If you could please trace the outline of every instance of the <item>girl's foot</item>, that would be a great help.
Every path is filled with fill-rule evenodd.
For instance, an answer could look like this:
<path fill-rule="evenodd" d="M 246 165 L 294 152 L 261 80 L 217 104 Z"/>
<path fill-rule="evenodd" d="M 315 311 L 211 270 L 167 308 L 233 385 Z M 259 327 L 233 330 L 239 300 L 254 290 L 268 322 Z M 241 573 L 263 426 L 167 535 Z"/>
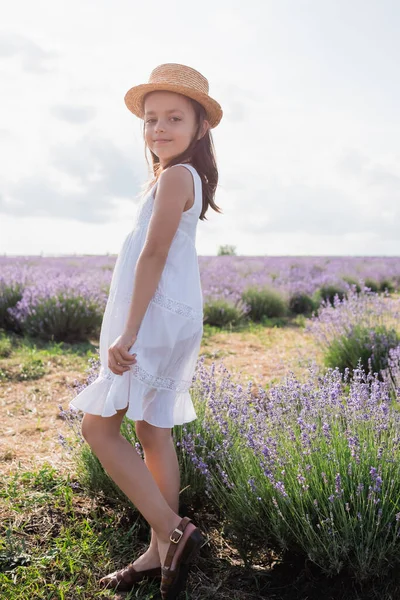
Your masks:
<path fill-rule="evenodd" d="M 136 570 L 138 571 L 156 568 L 161 566 L 160 556 L 157 547 L 155 550 L 151 547 L 150 547 L 132 563 Z"/>
<path fill-rule="evenodd" d="M 146 552 L 141 555 L 132 563 L 121 569 L 107 575 L 100 579 L 99 583 L 102 588 L 113 589 L 121 591 L 128 591 L 132 589 L 135 584 L 145 579 L 161 579 L 161 573 L 160 560 L 157 549 L 156 551 L 150 546 Z"/>

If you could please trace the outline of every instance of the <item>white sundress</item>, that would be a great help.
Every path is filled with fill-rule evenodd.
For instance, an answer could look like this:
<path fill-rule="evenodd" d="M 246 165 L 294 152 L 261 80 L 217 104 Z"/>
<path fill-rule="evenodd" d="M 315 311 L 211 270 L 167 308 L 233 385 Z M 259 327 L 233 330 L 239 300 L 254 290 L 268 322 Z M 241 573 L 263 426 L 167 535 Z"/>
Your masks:
<path fill-rule="evenodd" d="M 131 420 L 143 420 L 155 426 L 168 428 L 191 421 L 197 417 L 189 390 L 192 384 L 203 333 L 203 301 L 197 252 L 195 247 L 197 226 L 202 208 L 202 180 L 193 165 L 180 163 L 192 172 L 194 183 L 194 203 L 191 208 L 183 212 L 177 231 L 173 239 L 159 283 L 144 316 L 135 342 L 129 349 L 130 354 L 136 353 L 137 362 L 121 375 L 114 374 L 108 367 L 108 348 L 123 331 L 128 317 L 133 288 L 136 263 L 144 244 L 153 208 L 155 192 L 158 182 L 143 197 L 138 207 L 134 227 L 125 239 L 115 264 L 100 333 L 100 370 L 97 379 L 82 390 L 70 403 L 70 408 L 107 417 L 116 414 L 116 410 L 128 407 L 126 415 Z"/>

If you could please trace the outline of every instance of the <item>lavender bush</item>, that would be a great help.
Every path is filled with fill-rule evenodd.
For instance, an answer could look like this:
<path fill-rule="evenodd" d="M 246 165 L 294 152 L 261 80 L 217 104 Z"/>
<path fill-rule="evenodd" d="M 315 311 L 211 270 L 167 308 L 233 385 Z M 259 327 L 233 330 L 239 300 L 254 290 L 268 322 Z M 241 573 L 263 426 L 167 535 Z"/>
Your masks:
<path fill-rule="evenodd" d="M 365 285 L 375 292 L 388 290 L 387 291 L 392 293 L 395 289 L 394 281 L 393 283 L 390 279 L 381 279 L 381 281 L 378 281 L 370 277 L 366 277 L 365 281 Z"/>
<path fill-rule="evenodd" d="M 241 297 L 242 292 L 247 288 L 253 286 L 260 289 L 264 286 L 270 286 L 288 297 L 294 292 L 303 292 L 312 297 L 322 286 L 333 285 L 346 290 L 346 278 L 351 278 L 353 284 L 368 277 L 377 281 L 381 290 L 384 283 L 392 282 L 392 289 L 400 289 L 400 257 L 394 257 L 288 257 L 265 256 L 199 256 L 199 263 L 205 302 L 213 298 L 221 298 L 231 301 Z"/>
<path fill-rule="evenodd" d="M 318 288 L 314 294 L 314 300 L 317 304 L 321 304 L 322 301 L 328 302 L 332 304 L 334 303 L 335 296 L 338 296 L 340 300 L 347 297 L 347 290 L 349 286 L 345 284 L 343 285 L 333 284 L 325 284 Z"/>
<path fill-rule="evenodd" d="M 256 257 L 221 255 L 210 257 L 199 256 L 199 262 L 204 305 L 207 323 L 221 326 L 237 324 L 250 318 L 250 311 L 256 316 L 260 311 L 269 318 L 271 312 L 282 311 L 279 307 L 289 301 L 292 314 L 308 313 L 310 302 L 303 301 L 307 295 L 317 307 L 322 296 L 330 297 L 345 288 L 345 279 L 358 282 L 366 275 L 382 289 L 384 285 L 392 290 L 400 290 L 400 259 L 395 257 L 370 257 L 366 258 L 328 257 Z M 18 314 L 23 320 L 28 307 L 23 304 L 38 296 L 43 286 L 54 285 L 52 295 L 59 288 L 70 289 L 72 295 L 83 296 L 89 304 L 96 297 L 100 312 L 104 312 L 116 256 L 10 257 L 0 257 L 0 320 L 3 319 L 3 327 L 21 332 L 23 324 L 18 321 Z M 253 288 L 258 292 L 249 298 L 250 303 L 246 302 L 246 297 Z M 22 301 L 22 310 L 7 310 L 16 307 L 18 300 Z M 31 291 L 22 299 L 22 292 L 28 287 Z M 285 301 L 273 302 L 275 295 Z M 268 298 L 263 298 L 265 289 L 269 289 Z M 43 337 L 48 338 L 46 330 Z"/>
<path fill-rule="evenodd" d="M 254 321 L 259 322 L 265 317 L 270 318 L 286 316 L 288 311 L 287 300 L 283 295 L 276 290 L 265 286 L 261 289 L 253 286 L 246 289 L 242 292 L 242 300 L 251 307 L 247 315 Z"/>
<path fill-rule="evenodd" d="M 387 384 L 391 390 L 393 399 L 400 398 L 400 345 L 396 348 L 389 349 L 388 367 L 381 372 L 383 381 L 387 383 Z"/>
<path fill-rule="evenodd" d="M 10 331 L 14 331 L 18 333 L 21 331 L 21 327 L 18 321 L 9 311 L 9 309 L 14 308 L 21 299 L 23 294 L 23 284 L 20 282 L 11 282 L 7 283 L 3 278 L 0 278 L 0 327 Z"/>
<path fill-rule="evenodd" d="M 8 309 L 9 314 L 20 324 L 22 333 L 47 340 L 73 342 L 85 340 L 91 334 L 98 334 L 103 314 L 103 308 L 95 298 L 91 298 L 83 293 L 67 286 L 55 290 L 52 284 L 34 288 L 30 287 L 25 288 L 21 300 L 12 308 Z"/>
<path fill-rule="evenodd" d="M 326 350 L 325 357 L 325 365 L 333 368 L 336 366 L 343 373 L 346 367 L 352 370 L 357 366 L 359 359 L 365 371 L 369 369 L 381 376 L 380 371 L 388 367 L 388 356 L 389 350 L 398 346 L 400 342 L 400 336 L 396 330 L 387 328 L 381 325 L 370 328 L 355 324 L 350 332 L 334 339 Z"/>
<path fill-rule="evenodd" d="M 346 568 L 359 580 L 370 578 L 398 562 L 400 555 L 399 529 L 400 509 L 398 498 L 400 490 L 399 465 L 399 411 L 392 405 L 387 385 L 359 367 L 349 383 L 349 370 L 343 376 L 338 369 L 330 369 L 323 375 L 313 366 L 309 368 L 309 379 L 301 384 L 291 372 L 283 384 L 252 394 L 250 382 L 245 390 L 239 385 L 233 383 L 223 366 L 217 378 L 214 365 L 208 373 L 200 364 L 195 398 L 206 404 L 203 420 L 187 426 L 191 435 L 188 445 L 184 446 L 207 481 L 207 491 L 214 503 L 223 510 L 237 546 L 243 553 L 260 549 L 267 544 L 302 552 L 329 574 L 337 573 Z M 225 440 L 217 455 L 214 450 L 209 457 L 205 451 L 207 444 L 192 444 L 198 433 L 203 440 L 210 436 Z"/>
<path fill-rule="evenodd" d="M 245 303 L 240 300 L 235 300 L 234 304 L 231 303 L 224 300 L 215 299 L 210 301 L 204 305 L 204 322 L 210 325 L 220 327 L 235 326 L 244 323 L 247 319 L 249 308 Z"/>
<path fill-rule="evenodd" d="M 102 257 L 63 257 L 59 258 L 47 257 L 0 257 L 0 320 L 3 314 L 3 322 L 0 327 L 18 332 L 49 339 L 68 341 L 83 339 L 90 332 L 96 332 L 104 312 L 113 266 L 114 258 Z"/>
<path fill-rule="evenodd" d="M 325 365 L 333 368 L 338 367 L 343 374 L 345 367 L 353 369 L 357 366 L 359 358 L 365 371 L 369 370 L 369 360 L 371 360 L 371 370 L 379 374 L 381 370 L 387 367 L 389 350 L 399 344 L 400 338 L 399 332 L 400 326 L 400 298 L 391 298 L 387 292 L 380 295 L 364 285 L 358 294 L 355 286 L 349 286 L 347 296 L 341 299 L 336 295 L 332 306 L 327 300 L 323 301 L 318 311 L 318 315 L 314 314 L 306 324 L 305 330 L 314 334 L 317 342 L 325 349 Z"/>
<path fill-rule="evenodd" d="M 307 294 L 303 292 L 293 292 L 289 298 L 288 305 L 289 309 L 292 314 L 298 314 L 309 315 L 316 309 L 318 304 Z"/>
<path fill-rule="evenodd" d="M 366 375 L 360 364 L 350 380 L 348 368 L 343 375 L 338 369 L 329 369 L 323 373 L 312 363 L 304 381 L 300 381 L 290 372 L 282 383 L 271 386 L 267 391 L 249 382 L 245 388 L 235 382 L 222 363 L 206 368 L 201 356 L 193 382 L 192 394 L 198 416 L 195 421 L 173 429 L 182 470 L 182 485 L 198 502 L 203 496 L 222 518 L 225 532 L 248 563 L 266 546 L 300 551 L 329 575 L 345 569 L 358 580 L 365 580 L 386 572 L 400 561 L 400 449 L 399 378 L 394 402 L 390 397 L 388 380 L 383 382 L 370 372 Z M 392 363 L 397 362 L 397 378 L 399 373 L 400 346 L 392 354 Z M 138 443 L 131 428 L 132 443 Z M 79 418 L 71 413 L 70 420 Z"/>

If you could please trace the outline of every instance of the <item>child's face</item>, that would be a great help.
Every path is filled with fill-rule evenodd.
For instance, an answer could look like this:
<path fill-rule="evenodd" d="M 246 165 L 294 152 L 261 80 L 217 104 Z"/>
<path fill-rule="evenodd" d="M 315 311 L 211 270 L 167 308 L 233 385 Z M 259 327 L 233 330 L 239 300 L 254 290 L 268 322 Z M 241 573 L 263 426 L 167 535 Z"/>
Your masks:
<path fill-rule="evenodd" d="M 148 94 L 145 99 L 144 109 L 145 139 L 146 143 L 153 153 L 159 157 L 161 165 L 165 164 L 174 157 L 180 155 L 189 145 L 194 135 L 196 126 L 194 110 L 190 102 L 186 97 L 176 93 L 168 91 L 157 91 Z M 161 138 L 170 141 L 162 143 L 156 141 Z"/>

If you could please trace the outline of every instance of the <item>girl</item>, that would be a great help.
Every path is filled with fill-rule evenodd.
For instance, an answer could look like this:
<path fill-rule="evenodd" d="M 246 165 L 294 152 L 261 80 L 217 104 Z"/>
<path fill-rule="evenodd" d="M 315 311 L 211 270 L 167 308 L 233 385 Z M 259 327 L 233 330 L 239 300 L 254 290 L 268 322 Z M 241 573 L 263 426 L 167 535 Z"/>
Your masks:
<path fill-rule="evenodd" d="M 171 427 L 195 420 L 196 415 L 189 391 L 194 373 L 203 334 L 203 301 L 195 242 L 198 220 L 204 220 L 209 204 L 216 212 L 221 212 L 213 200 L 218 179 L 210 129 L 218 125 L 223 113 L 220 105 L 208 95 L 208 80 L 197 71 L 185 65 L 170 63 L 160 65 L 153 70 L 147 83 L 132 87 L 124 97 L 128 109 L 144 121 L 145 146 L 151 150 L 154 177 L 140 203 L 133 229 L 125 239 L 114 269 L 100 335 L 100 370 L 98 378 L 72 400 L 70 406 L 83 411 L 82 434 L 110 476 L 134 504 L 151 526 L 151 541 L 148 549 L 132 563 L 100 580 L 102 586 L 126 591 L 143 578 L 161 578 L 161 593 L 163 600 L 172 600 L 184 589 L 190 563 L 204 542 L 201 532 L 188 517 L 179 517 L 180 474 Z M 144 452 L 144 463 L 135 448 L 120 434 L 120 426 L 125 415 L 135 421 L 136 431 Z"/>

